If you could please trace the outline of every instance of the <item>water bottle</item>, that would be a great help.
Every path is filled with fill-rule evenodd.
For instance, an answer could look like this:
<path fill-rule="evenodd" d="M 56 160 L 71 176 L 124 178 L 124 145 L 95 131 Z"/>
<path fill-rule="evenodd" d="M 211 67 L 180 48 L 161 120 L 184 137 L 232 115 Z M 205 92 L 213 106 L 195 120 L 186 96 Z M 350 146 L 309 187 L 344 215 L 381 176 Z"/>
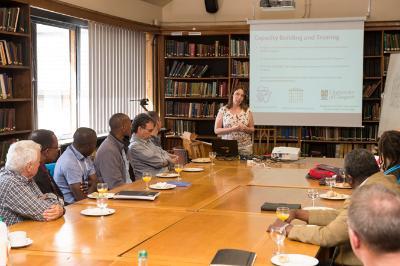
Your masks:
<path fill-rule="evenodd" d="M 8 238 L 8 232 L 7 225 L 3 222 L 1 216 L 0 219 L 0 266 L 6 266 L 8 261 L 9 250 L 10 248 Z"/>
<path fill-rule="evenodd" d="M 139 250 L 138 257 L 138 266 L 147 266 L 147 261 L 148 255 L 146 250 L 141 250 L 140 252 Z"/>

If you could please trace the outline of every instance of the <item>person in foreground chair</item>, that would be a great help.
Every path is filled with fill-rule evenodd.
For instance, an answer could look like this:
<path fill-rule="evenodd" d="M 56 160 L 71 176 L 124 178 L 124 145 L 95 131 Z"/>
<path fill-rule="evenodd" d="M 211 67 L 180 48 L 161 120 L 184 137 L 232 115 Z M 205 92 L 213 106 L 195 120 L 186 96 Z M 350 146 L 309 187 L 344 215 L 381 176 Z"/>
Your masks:
<path fill-rule="evenodd" d="M 58 140 L 53 131 L 42 129 L 33 131 L 28 138 L 41 145 L 41 154 L 40 165 L 37 174 L 33 178 L 34 182 L 35 181 L 42 193 L 52 193 L 63 199 L 63 195 L 61 191 L 58 187 L 53 178 L 50 174 L 45 165 L 46 163 L 50 163 L 54 162 L 59 154 Z"/>
<path fill-rule="evenodd" d="M 93 162 L 89 156 L 93 153 L 96 147 L 97 137 L 95 131 L 89 128 L 82 127 L 77 129 L 73 136 L 73 142 L 63 153 L 57 161 L 54 173 L 54 179 L 62 192 L 66 203 L 70 204 L 83 199 L 86 198 L 86 194 L 96 191 L 97 179 Z"/>
<path fill-rule="evenodd" d="M 132 137 L 132 141 L 129 147 L 128 156 L 132 167 L 134 171 L 135 177 L 141 177 L 144 172 L 156 173 L 161 172 L 170 164 L 178 163 L 178 156 L 168 153 L 160 147 L 155 145 L 151 140 L 152 133 L 154 130 L 155 124 L 152 118 L 148 115 L 144 113 L 141 113 L 134 118 L 132 125 L 132 129 L 134 133 Z"/>
<path fill-rule="evenodd" d="M 322 246 L 323 247 L 331 247 L 338 246 L 339 252 L 335 262 L 341 265 L 363 265 L 356 257 L 352 251 L 349 241 L 347 223 L 348 207 L 350 203 L 350 199 L 346 199 L 341 210 L 313 210 L 309 211 L 303 210 L 291 210 L 289 218 L 284 222 L 277 220 L 271 226 L 285 226 L 289 239 Z M 399 190 L 399 187 L 394 176 L 390 175 L 385 175 L 380 171 L 373 155 L 368 151 L 364 149 L 355 149 L 346 155 L 344 163 L 344 168 L 346 176 L 354 189 L 361 185 L 379 183 L 391 189 Z M 294 219 L 302 220 L 314 226 L 302 225 L 293 225 L 289 223 Z"/>
<path fill-rule="evenodd" d="M 400 183 L 400 131 L 394 130 L 389 130 L 391 131 L 386 131 L 382 134 L 378 143 L 378 148 L 380 160 L 382 164 L 382 170 L 387 174 L 395 175 Z"/>
<path fill-rule="evenodd" d="M 108 184 L 108 188 L 111 189 L 117 186 L 127 183 L 131 183 L 132 181 L 129 174 L 129 162 L 127 158 L 127 154 L 129 143 L 129 138 L 131 134 L 131 122 L 128 115 L 121 113 L 117 113 L 112 115 L 109 121 L 110 133 L 97 150 L 94 165 L 95 163 L 96 174 L 99 179 L 101 179 Z"/>
<path fill-rule="evenodd" d="M 349 208 L 348 221 L 349 227 L 348 231 L 352 248 L 357 257 L 361 260 L 364 266 L 384 266 L 399 265 L 400 261 L 400 195 L 397 191 L 390 190 L 379 184 L 375 184 L 359 187 L 352 196 L 352 200 Z"/>
<path fill-rule="evenodd" d="M 0 171 L 0 215 L 8 226 L 26 220 L 48 221 L 57 219 L 64 214 L 63 201 L 59 200 L 57 196 L 51 193 L 43 194 L 33 180 L 38 170 L 40 163 L 40 155 L 41 149 L 40 145 L 30 140 L 22 140 L 11 145 L 8 151 L 6 164 Z"/>

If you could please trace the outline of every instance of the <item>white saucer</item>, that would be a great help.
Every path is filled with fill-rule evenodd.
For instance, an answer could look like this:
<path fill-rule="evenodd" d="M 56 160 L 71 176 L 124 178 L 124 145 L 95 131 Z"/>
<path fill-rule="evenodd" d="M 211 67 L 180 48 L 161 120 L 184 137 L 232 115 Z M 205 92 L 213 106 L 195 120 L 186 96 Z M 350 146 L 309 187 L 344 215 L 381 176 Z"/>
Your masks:
<path fill-rule="evenodd" d="M 110 215 L 114 213 L 115 213 L 115 209 L 106 208 L 103 210 L 99 208 L 89 208 L 82 210 L 80 213 L 87 216 L 105 216 Z"/>
<path fill-rule="evenodd" d="M 328 196 L 325 192 L 325 194 L 320 194 L 319 197 L 323 199 L 332 200 L 345 200 L 351 197 L 349 195 L 337 193 L 336 196 L 332 197 Z"/>
<path fill-rule="evenodd" d="M 183 171 L 188 172 L 199 172 L 205 170 L 202 168 L 183 168 Z"/>
<path fill-rule="evenodd" d="M 180 176 L 176 173 L 159 173 L 155 175 L 158 177 L 163 178 L 174 178 Z"/>
<path fill-rule="evenodd" d="M 209 158 L 198 158 L 190 160 L 195 163 L 210 163 L 211 161 L 211 159 Z"/>
<path fill-rule="evenodd" d="M 352 189 L 352 188 L 347 182 L 346 185 L 348 186 L 344 186 L 345 183 L 337 183 L 332 187 L 342 189 Z"/>
<path fill-rule="evenodd" d="M 274 265 L 283 266 L 311 266 L 317 265 L 319 263 L 318 259 L 315 258 L 310 256 L 299 254 L 284 254 L 282 255 L 276 255 L 271 258 L 271 261 Z M 285 256 L 287 260 L 284 260 L 280 259 L 281 256 Z"/>
<path fill-rule="evenodd" d="M 149 185 L 150 188 L 160 190 L 165 190 L 172 189 L 176 187 L 177 186 L 173 184 L 169 184 L 165 182 L 160 182 L 155 184 Z"/>
<path fill-rule="evenodd" d="M 11 242 L 10 246 L 11 244 L 11 248 L 16 248 L 25 247 L 32 244 L 33 242 L 33 240 L 29 238 L 27 238 L 26 237 L 25 242 L 24 244 L 12 244 Z"/>
<path fill-rule="evenodd" d="M 302 208 L 304 210 L 336 210 L 333 208 L 320 206 L 316 206 L 314 207 L 311 206 Z"/>
<path fill-rule="evenodd" d="M 98 197 L 99 193 L 98 192 L 94 192 L 90 194 L 89 193 L 87 197 L 92 199 L 96 199 Z M 113 198 L 113 197 L 115 193 L 102 193 L 109 199 Z"/>

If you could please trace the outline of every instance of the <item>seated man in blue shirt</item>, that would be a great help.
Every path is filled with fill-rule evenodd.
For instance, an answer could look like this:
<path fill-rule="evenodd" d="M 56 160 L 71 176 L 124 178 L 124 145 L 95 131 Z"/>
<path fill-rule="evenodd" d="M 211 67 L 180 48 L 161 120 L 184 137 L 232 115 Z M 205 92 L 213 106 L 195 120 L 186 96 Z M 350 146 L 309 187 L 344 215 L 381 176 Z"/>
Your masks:
<path fill-rule="evenodd" d="M 54 173 L 54 179 L 62 192 L 66 203 L 70 204 L 83 199 L 87 197 L 86 193 L 90 193 L 96 191 L 97 179 L 93 162 L 89 156 L 93 153 L 96 148 L 97 136 L 95 131 L 89 128 L 81 127 L 76 130 L 73 137 L 73 142 L 64 152 L 57 161 Z M 83 185 L 83 191 L 81 188 Z"/>
<path fill-rule="evenodd" d="M 151 141 L 152 133 L 154 130 L 155 124 L 152 118 L 148 115 L 144 113 L 141 113 L 134 118 L 132 125 L 132 129 L 134 133 L 132 137 L 132 141 L 129 146 L 128 155 L 129 160 L 134 172 L 135 176 L 140 178 L 144 172 L 148 172 L 155 174 L 163 171 L 169 164 L 169 163 L 174 164 L 178 162 L 178 156 L 168 153 L 160 147 L 156 145 Z"/>

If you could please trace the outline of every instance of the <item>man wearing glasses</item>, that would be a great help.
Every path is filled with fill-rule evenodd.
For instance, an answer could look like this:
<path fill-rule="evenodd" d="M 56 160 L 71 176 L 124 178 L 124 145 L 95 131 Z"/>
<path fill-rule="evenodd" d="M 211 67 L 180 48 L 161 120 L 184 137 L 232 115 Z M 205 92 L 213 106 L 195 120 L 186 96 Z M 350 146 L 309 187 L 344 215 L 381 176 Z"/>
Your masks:
<path fill-rule="evenodd" d="M 29 139 L 41 145 L 41 152 L 40 165 L 37 174 L 33 178 L 33 179 L 43 194 L 50 193 L 55 194 L 58 198 L 63 199 L 63 195 L 61 191 L 50 174 L 45 165 L 45 164 L 55 162 L 59 154 L 58 140 L 53 131 L 43 129 L 39 129 L 32 132 Z"/>
<path fill-rule="evenodd" d="M 128 155 L 129 160 L 134 172 L 135 177 L 142 177 L 143 172 L 149 172 L 154 174 L 162 172 L 170 163 L 175 164 L 178 160 L 178 156 L 168 153 L 160 147 L 156 145 L 151 141 L 152 133 L 155 127 L 155 123 L 151 117 L 145 113 L 141 113 L 134 118 L 132 125 L 133 134 L 131 142 L 129 146 Z"/>

